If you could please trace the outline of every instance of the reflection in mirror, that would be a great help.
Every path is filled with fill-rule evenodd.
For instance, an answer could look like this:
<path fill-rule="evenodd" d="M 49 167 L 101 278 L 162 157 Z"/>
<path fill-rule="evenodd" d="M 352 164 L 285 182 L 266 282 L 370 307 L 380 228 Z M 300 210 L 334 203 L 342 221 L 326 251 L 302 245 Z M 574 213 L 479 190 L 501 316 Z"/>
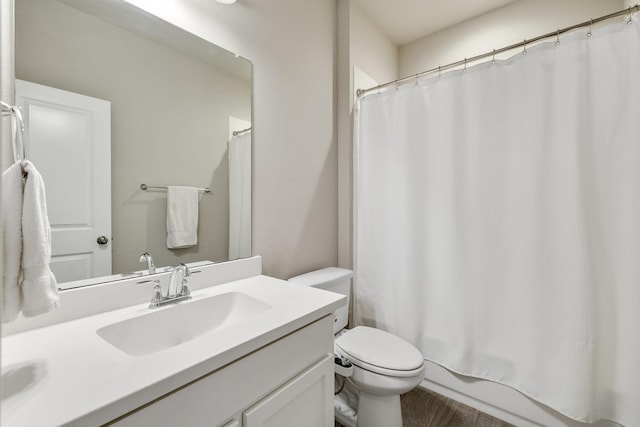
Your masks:
<path fill-rule="evenodd" d="M 52 228 L 52 269 L 63 289 L 110 279 L 84 280 L 146 269 L 139 261 L 141 253 L 149 251 L 158 267 L 205 260 L 216 262 L 250 256 L 251 224 L 251 109 L 252 63 L 122 2 L 106 2 L 102 0 L 31 0 L 16 2 L 16 95 L 25 112 L 27 154 L 41 172 L 47 185 L 47 200 Z M 198 220 L 197 245 L 182 249 L 167 249 L 167 186 L 187 186 L 212 189 L 198 192 Z M 141 183 L 151 187 L 143 192 Z"/>

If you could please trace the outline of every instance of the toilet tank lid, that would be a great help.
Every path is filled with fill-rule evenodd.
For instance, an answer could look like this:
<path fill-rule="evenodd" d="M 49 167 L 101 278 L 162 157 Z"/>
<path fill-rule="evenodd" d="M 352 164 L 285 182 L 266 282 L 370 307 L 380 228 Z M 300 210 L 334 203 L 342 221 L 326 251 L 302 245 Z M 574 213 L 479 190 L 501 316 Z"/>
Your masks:
<path fill-rule="evenodd" d="M 351 270 L 337 267 L 329 267 L 290 278 L 289 281 L 298 284 L 306 286 L 329 286 L 334 283 L 349 279 L 353 276 L 353 272 Z"/>

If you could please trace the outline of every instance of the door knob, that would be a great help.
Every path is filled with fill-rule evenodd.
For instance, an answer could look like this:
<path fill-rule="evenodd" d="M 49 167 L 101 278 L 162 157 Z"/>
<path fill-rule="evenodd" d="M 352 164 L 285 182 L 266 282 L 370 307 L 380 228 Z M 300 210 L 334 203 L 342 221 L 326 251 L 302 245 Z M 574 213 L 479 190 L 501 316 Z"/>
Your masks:
<path fill-rule="evenodd" d="M 104 245 L 108 243 L 109 239 L 105 236 L 99 236 L 97 239 L 97 243 L 100 245 Z"/>

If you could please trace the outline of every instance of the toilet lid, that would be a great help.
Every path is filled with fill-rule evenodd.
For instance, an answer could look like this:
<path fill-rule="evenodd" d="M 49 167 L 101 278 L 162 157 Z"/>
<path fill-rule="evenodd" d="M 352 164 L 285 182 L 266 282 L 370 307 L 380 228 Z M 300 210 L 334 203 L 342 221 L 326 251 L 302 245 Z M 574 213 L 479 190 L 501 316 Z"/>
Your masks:
<path fill-rule="evenodd" d="M 361 365 L 364 369 L 376 367 L 386 371 L 414 371 L 421 368 L 424 364 L 423 355 L 410 343 L 390 333 L 370 327 L 358 326 L 348 331 L 336 339 L 335 344 L 340 353 L 347 357 L 354 365 Z M 398 372 L 398 376 L 402 376 L 402 372 Z"/>

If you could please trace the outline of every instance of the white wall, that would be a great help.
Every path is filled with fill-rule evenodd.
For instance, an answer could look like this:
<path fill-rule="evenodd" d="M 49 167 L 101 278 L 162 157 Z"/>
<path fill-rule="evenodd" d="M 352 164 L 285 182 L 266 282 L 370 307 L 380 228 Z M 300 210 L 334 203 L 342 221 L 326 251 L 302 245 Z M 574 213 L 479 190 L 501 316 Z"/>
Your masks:
<path fill-rule="evenodd" d="M 0 100 L 12 105 L 14 102 L 14 91 L 13 87 L 14 71 L 13 51 L 14 37 L 13 23 L 14 7 L 14 0 L 0 0 Z M 8 117 L 0 118 L 0 170 L 4 171 L 9 166 L 10 148 L 11 144 L 10 139 L 10 120 Z M 3 236 L 0 232 L 0 259 L 3 259 Z M 0 305 L 3 305 L 4 297 L 4 287 L 0 294 Z M 4 263 L 0 263 L 0 277 L 3 277 Z M 2 346 L 0 342 L 0 351 Z"/>
<path fill-rule="evenodd" d="M 353 0 L 338 0 L 339 6 L 339 55 L 338 68 L 339 72 L 338 113 L 339 146 L 338 161 L 338 176 L 339 184 L 338 265 L 345 268 L 352 268 L 352 175 L 353 153 L 351 116 L 354 99 L 353 94 L 358 87 L 354 87 L 354 68 L 356 67 L 375 80 L 381 82 L 397 79 L 398 48 L 382 31 L 373 24 L 362 9 Z"/>
<path fill-rule="evenodd" d="M 14 0 L 0 0 L 0 100 L 11 105 L 14 103 L 14 91 L 13 87 L 14 69 L 13 53 L 14 37 L 13 14 L 14 16 Z M 11 146 L 11 135 L 10 131 L 11 123 L 9 116 L 0 118 L 0 147 L 0 170 L 4 171 L 13 161 Z M 0 274 L 2 271 L 2 266 L 0 266 Z"/>
<path fill-rule="evenodd" d="M 538 36 L 568 26 L 623 9 L 623 0 L 521 0 L 413 42 L 401 47 L 399 57 L 399 76 L 405 77 L 467 58 Z"/>
<path fill-rule="evenodd" d="M 384 82 L 396 79 L 398 75 L 398 47 L 371 21 L 363 10 L 356 2 L 349 0 L 351 6 L 350 11 L 350 42 L 351 62 L 353 66 L 356 66 L 376 81 Z"/>
<path fill-rule="evenodd" d="M 337 189 L 336 70 L 336 41 L 337 7 L 335 0 L 242 0 L 231 6 L 222 5 L 210 0 L 128 0 L 129 2 L 227 49 L 251 60 L 254 66 L 253 117 L 254 168 L 253 187 L 253 253 L 263 256 L 265 274 L 284 279 L 313 269 L 337 265 Z"/>

